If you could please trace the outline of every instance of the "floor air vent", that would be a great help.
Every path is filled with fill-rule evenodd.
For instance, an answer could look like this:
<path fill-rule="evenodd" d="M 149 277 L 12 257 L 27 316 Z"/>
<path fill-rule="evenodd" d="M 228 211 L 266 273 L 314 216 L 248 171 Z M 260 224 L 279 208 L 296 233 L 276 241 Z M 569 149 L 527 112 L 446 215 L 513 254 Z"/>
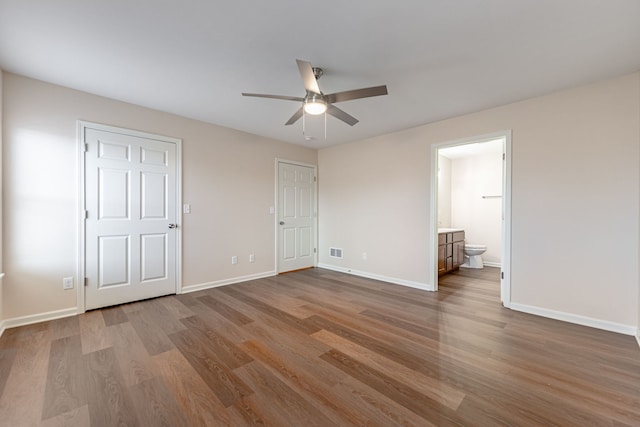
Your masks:
<path fill-rule="evenodd" d="M 341 248 L 330 248 L 330 256 L 336 258 L 343 258 L 343 249 Z"/>

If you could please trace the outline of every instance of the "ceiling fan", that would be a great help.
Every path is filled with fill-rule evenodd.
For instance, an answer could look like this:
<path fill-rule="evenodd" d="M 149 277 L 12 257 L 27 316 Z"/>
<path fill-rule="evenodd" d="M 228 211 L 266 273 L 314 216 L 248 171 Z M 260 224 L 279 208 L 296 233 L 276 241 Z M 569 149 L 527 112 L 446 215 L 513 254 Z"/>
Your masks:
<path fill-rule="evenodd" d="M 298 97 L 250 93 L 242 93 L 243 96 L 257 97 L 278 99 L 302 102 L 302 105 L 284 125 L 290 125 L 296 122 L 302 116 L 304 111 L 308 114 L 315 115 L 326 113 L 352 126 L 359 122 L 357 119 L 335 106 L 335 103 L 358 99 L 383 95 L 387 95 L 387 89 L 386 85 L 358 89 L 339 92 L 325 95 L 320 91 L 317 80 L 323 75 L 323 69 L 316 67 L 312 67 L 310 62 L 297 59 L 296 61 L 306 90 L 306 95 L 303 97 Z"/>

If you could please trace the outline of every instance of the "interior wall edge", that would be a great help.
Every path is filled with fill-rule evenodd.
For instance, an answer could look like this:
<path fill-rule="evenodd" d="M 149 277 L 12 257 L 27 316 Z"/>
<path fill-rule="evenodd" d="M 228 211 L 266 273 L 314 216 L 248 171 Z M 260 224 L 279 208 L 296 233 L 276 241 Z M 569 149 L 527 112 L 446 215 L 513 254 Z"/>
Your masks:
<path fill-rule="evenodd" d="M 636 337 L 640 340 L 637 336 L 639 332 L 638 328 L 632 325 L 626 325 L 571 313 L 556 311 L 544 308 L 515 303 L 512 302 L 510 306 L 512 310 L 526 313 L 557 320 L 580 325 L 594 328 Z"/>
<path fill-rule="evenodd" d="M 320 263 L 317 267 L 339 272 L 353 275 L 371 279 L 378 280 L 398 285 L 429 291 L 433 290 L 432 286 L 428 284 L 391 277 L 380 275 L 373 273 L 351 269 L 347 267 L 342 267 L 329 264 Z"/>
<path fill-rule="evenodd" d="M 18 317 L 5 319 L 0 323 L 0 337 L 6 329 L 15 327 L 24 326 L 37 323 L 54 320 L 62 318 L 74 316 L 80 314 L 77 307 L 65 309 Z"/>
<path fill-rule="evenodd" d="M 273 270 L 264 272 L 250 275 L 242 276 L 210 282 L 199 284 L 185 286 L 181 288 L 181 294 L 188 293 L 234 284 L 263 278 L 276 276 L 277 274 L 275 270 Z"/>

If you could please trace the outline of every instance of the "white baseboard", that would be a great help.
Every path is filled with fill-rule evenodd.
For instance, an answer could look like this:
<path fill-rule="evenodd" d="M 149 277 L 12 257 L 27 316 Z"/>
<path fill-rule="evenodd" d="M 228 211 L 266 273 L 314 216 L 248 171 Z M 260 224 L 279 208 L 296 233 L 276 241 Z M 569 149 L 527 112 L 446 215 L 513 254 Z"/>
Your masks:
<path fill-rule="evenodd" d="M 487 261 L 483 262 L 483 264 L 484 266 L 493 267 L 501 268 L 502 266 L 502 264 L 498 262 L 486 262 Z"/>
<path fill-rule="evenodd" d="M 61 318 L 73 316 L 79 314 L 78 309 L 76 307 L 72 308 L 54 311 L 19 317 L 6 319 L 0 323 L 0 337 L 5 329 L 22 326 L 53 320 Z"/>
<path fill-rule="evenodd" d="M 514 303 L 513 302 L 509 305 L 512 310 L 519 311 L 540 316 L 586 326 L 627 335 L 636 336 L 640 344 L 640 339 L 638 336 L 638 328 L 633 326 L 621 324 L 569 313 L 555 311 L 543 308 L 537 307 Z"/>
<path fill-rule="evenodd" d="M 433 291 L 433 287 L 431 287 L 427 284 L 400 279 L 357 270 L 326 264 L 318 264 L 317 268 L 322 268 L 330 270 L 354 275 L 371 279 L 383 281 L 395 284 L 429 291 Z"/>
<path fill-rule="evenodd" d="M 6 329 L 21 326 L 73 316 L 79 314 L 78 307 L 60 310 L 20 317 L 7 319 L 0 321 L 0 337 Z M 196 285 L 187 286 L 182 288 L 181 293 L 188 293 L 220 286 L 252 280 L 273 276 L 277 275 L 275 271 L 270 271 L 262 273 L 234 278 L 213 282 Z"/>
<path fill-rule="evenodd" d="M 186 286 L 182 288 L 180 293 L 189 293 L 212 288 L 253 280 L 269 277 L 275 276 L 277 272 L 273 271 L 269 271 L 256 274 L 226 279 L 221 280 L 217 281 L 194 285 Z"/>
<path fill-rule="evenodd" d="M 640 346 L 640 334 L 637 334 L 636 336 L 636 340 L 639 346 Z"/>

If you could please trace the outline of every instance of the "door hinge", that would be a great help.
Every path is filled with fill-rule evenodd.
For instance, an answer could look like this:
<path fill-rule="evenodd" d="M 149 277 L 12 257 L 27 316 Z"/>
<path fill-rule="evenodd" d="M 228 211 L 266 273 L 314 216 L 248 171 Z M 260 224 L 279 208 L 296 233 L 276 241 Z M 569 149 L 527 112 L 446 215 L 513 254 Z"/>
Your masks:
<path fill-rule="evenodd" d="M 314 253 L 316 253 L 317 252 L 315 247 L 314 249 Z"/>
<path fill-rule="evenodd" d="M 88 278 L 85 277 L 84 280 L 84 286 L 87 287 L 88 285 Z"/>
<path fill-rule="evenodd" d="M 504 272 L 501 272 L 501 279 L 504 279 Z"/>
<path fill-rule="evenodd" d="M 506 158 L 506 153 L 503 153 L 502 156 L 503 162 Z"/>
<path fill-rule="evenodd" d="M 85 143 L 84 145 L 83 143 L 83 148 L 84 152 L 88 152 L 89 147 L 88 144 L 89 143 Z"/>
<path fill-rule="evenodd" d="M 88 219 L 89 215 L 88 214 L 88 210 L 84 210 L 84 218 L 85 220 Z"/>
<path fill-rule="evenodd" d="M 315 175 L 314 177 L 314 182 L 318 181 L 317 180 L 317 178 Z"/>

